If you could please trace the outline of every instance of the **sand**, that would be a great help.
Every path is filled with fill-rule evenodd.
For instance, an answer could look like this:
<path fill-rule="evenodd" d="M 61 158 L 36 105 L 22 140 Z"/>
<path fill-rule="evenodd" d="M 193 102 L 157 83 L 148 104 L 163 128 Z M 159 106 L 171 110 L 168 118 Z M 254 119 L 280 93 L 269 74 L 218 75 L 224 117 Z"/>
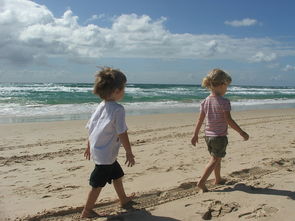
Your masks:
<path fill-rule="evenodd" d="M 209 158 L 204 138 L 195 148 L 189 143 L 194 130 L 194 124 L 197 118 L 197 113 L 148 115 L 127 117 L 130 138 L 136 159 L 136 165 L 130 169 L 124 165 L 125 155 L 122 147 L 118 159 L 126 174 L 124 180 L 125 189 L 128 194 L 136 192 L 134 203 L 127 208 L 120 208 L 113 187 L 108 184 L 103 190 L 95 208 L 96 213 L 107 212 L 108 217 L 98 217 L 91 220 L 164 221 L 183 220 L 187 221 L 208 220 L 293 220 L 295 216 L 295 109 L 274 109 L 236 112 L 232 113 L 233 117 L 250 136 L 250 140 L 245 142 L 235 131 L 229 128 L 229 144 L 226 157 L 222 160 L 222 173 L 227 182 L 223 185 L 212 185 L 212 175 L 207 185 L 211 191 L 203 194 L 197 191 L 196 182 L 200 177 Z M 61 122 L 0 124 L 0 181 L 0 220 L 78 220 L 89 190 L 88 178 L 94 163 L 83 158 L 87 134 L 85 127 L 86 121 L 65 121 Z"/>

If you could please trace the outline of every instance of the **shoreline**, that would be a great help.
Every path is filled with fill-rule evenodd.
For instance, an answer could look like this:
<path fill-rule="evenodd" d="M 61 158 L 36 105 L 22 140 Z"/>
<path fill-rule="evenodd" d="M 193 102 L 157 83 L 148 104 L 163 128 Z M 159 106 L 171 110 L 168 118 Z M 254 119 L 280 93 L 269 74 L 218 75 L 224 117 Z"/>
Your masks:
<path fill-rule="evenodd" d="M 10 85 L 0 85 L 3 95 L 0 99 L 0 123 L 35 122 L 46 122 L 64 120 L 85 120 L 89 118 L 101 100 L 91 92 L 93 85 L 75 83 L 71 84 L 56 83 L 48 84 L 38 84 L 30 83 Z M 124 99 L 120 102 L 125 108 L 127 115 L 136 115 L 166 113 L 180 113 L 197 112 L 201 101 L 209 95 L 209 91 L 197 85 L 174 85 L 148 84 L 144 85 L 140 84 L 133 84 L 126 87 Z M 231 101 L 232 109 L 235 111 L 239 110 L 256 109 L 291 108 L 295 108 L 295 87 L 284 87 L 244 86 L 231 85 L 228 90 L 225 96 Z"/>
<path fill-rule="evenodd" d="M 20 116 L 14 117 L 0 117 L 0 124 L 6 124 L 29 123 L 53 122 L 67 121 L 71 121 L 88 120 L 91 116 L 92 113 L 83 113 L 79 114 L 57 115 L 52 116 L 52 115 L 37 116 L 31 117 L 33 116 L 21 117 Z M 160 109 L 151 111 L 152 110 L 132 111 L 125 108 L 126 113 L 126 117 L 139 116 L 155 115 L 162 114 L 184 114 L 199 113 L 199 103 L 193 107 L 175 108 L 171 109 L 168 108 L 165 110 Z M 295 108 L 295 103 L 286 103 L 282 104 L 280 103 L 278 104 L 274 104 L 252 105 L 248 105 L 232 106 L 232 112 L 239 112 L 248 111 L 263 110 L 268 111 L 266 110 L 285 109 L 291 109 Z"/>
<path fill-rule="evenodd" d="M 198 220 L 213 202 L 225 208 L 225 204 L 234 202 L 239 205 L 236 209 L 223 215 L 226 220 L 237 220 L 239 216 L 250 211 L 255 215 L 255 209 L 266 210 L 266 215 L 274 219 L 281 216 L 294 217 L 295 213 L 291 208 L 294 202 L 290 197 L 295 196 L 295 164 L 291 162 L 295 159 L 295 108 L 284 109 L 232 111 L 233 118 L 244 130 L 250 134 L 250 140 L 246 142 L 233 130 L 229 129 L 229 144 L 226 156 L 222 163 L 222 174 L 232 182 L 216 189 L 212 192 L 200 195 L 194 192 L 186 198 L 178 186 L 187 187 L 187 191 L 195 191 L 191 184 L 197 181 L 209 159 L 205 142 L 200 137 L 200 142 L 195 148 L 190 143 L 198 113 L 157 114 L 126 117 L 130 139 L 137 164 L 133 168 L 128 168 L 124 165 L 125 155 L 123 148 L 120 149 L 118 160 L 121 164 L 125 173 L 124 184 L 127 193 L 136 192 L 139 200 L 147 213 L 124 213 L 128 220 L 150 220 L 154 217 L 168 217 L 181 220 Z M 1 154 L 0 163 L 1 171 L 0 176 L 1 182 L 0 211 L 1 217 L 14 219 L 28 217 L 35 217 L 41 214 L 46 214 L 44 220 L 58 220 L 62 219 L 79 220 L 79 209 L 74 210 L 83 206 L 89 189 L 88 178 L 93 168 L 93 162 L 83 159 L 83 153 L 86 145 L 87 133 L 85 127 L 87 120 L 73 120 L 69 121 L 0 124 L 0 148 Z M 100 204 L 109 203 L 115 208 L 112 212 L 116 215 L 119 211 L 115 205 L 116 195 L 112 185 L 106 185 L 97 203 L 96 211 L 101 211 Z M 153 191 L 162 197 L 163 203 L 159 204 L 154 201 L 148 204 L 144 196 Z M 173 198 L 169 198 L 172 192 L 178 195 Z M 267 207 L 259 206 L 264 203 Z M 63 216 L 61 211 L 66 211 Z M 242 215 L 246 217 L 251 215 Z"/>

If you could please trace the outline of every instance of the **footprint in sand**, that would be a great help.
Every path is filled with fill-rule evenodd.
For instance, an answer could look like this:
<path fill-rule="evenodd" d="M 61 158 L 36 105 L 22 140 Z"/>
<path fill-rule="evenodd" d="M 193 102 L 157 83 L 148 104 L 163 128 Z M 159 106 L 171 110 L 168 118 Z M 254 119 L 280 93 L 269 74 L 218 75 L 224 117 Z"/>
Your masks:
<path fill-rule="evenodd" d="M 139 139 L 135 141 L 134 144 L 137 145 L 143 144 L 147 142 L 145 140 L 141 140 Z"/>
<path fill-rule="evenodd" d="M 6 176 L 2 178 L 4 179 L 13 178 L 15 178 L 18 176 L 11 175 L 10 176 Z"/>
<path fill-rule="evenodd" d="M 129 182 L 133 181 L 135 179 L 131 178 L 126 178 L 126 181 Z"/>
<path fill-rule="evenodd" d="M 239 171 L 235 171 L 228 175 L 231 177 L 241 179 L 258 178 L 269 173 L 271 171 L 269 170 L 263 169 L 259 167 L 252 167 L 254 168 L 244 169 L 243 169 Z"/>
<path fill-rule="evenodd" d="M 223 203 L 220 201 L 216 200 L 212 202 L 211 202 L 209 206 L 207 211 L 203 214 L 202 219 L 207 220 L 211 220 L 213 217 L 218 218 L 216 217 L 221 217 L 229 213 L 237 211 L 239 207 L 240 207 L 238 203 L 234 202 L 227 203 Z"/>
<path fill-rule="evenodd" d="M 66 170 L 68 171 L 74 171 L 82 168 L 85 166 L 74 166 L 76 167 L 71 167 Z"/>
<path fill-rule="evenodd" d="M 267 189 L 272 187 L 275 185 L 272 183 L 268 183 L 262 180 L 258 180 L 260 181 L 254 181 L 249 183 L 250 188 L 255 190 L 256 189 Z"/>
<path fill-rule="evenodd" d="M 40 198 L 50 198 L 52 196 L 48 195 L 45 195 Z"/>
<path fill-rule="evenodd" d="M 45 168 L 35 168 L 37 169 L 33 169 L 36 171 L 45 170 Z"/>
<path fill-rule="evenodd" d="M 63 191 L 75 189 L 80 188 L 80 186 L 68 185 L 63 185 L 65 186 L 55 187 L 57 188 L 52 188 L 49 190 L 48 191 L 48 192 L 52 192 L 54 193 Z M 49 188 L 52 186 L 50 185 L 47 187 Z"/>
<path fill-rule="evenodd" d="M 286 159 L 282 158 L 278 160 L 274 160 L 270 162 L 270 164 L 271 166 L 279 168 L 284 167 L 289 167 L 287 168 L 291 170 L 290 166 L 291 167 L 295 167 L 295 158 Z"/>
<path fill-rule="evenodd" d="M 159 171 L 157 170 L 161 169 L 156 166 L 152 166 L 152 167 L 146 169 L 148 170 L 155 171 Z"/>
<path fill-rule="evenodd" d="M 65 199 L 71 197 L 71 194 L 63 194 L 56 197 L 59 199 Z"/>
<path fill-rule="evenodd" d="M 247 219 L 254 218 L 258 218 L 267 217 L 271 216 L 276 213 L 279 209 L 275 208 L 276 207 L 271 207 L 266 204 L 260 204 L 262 205 L 258 205 L 253 211 L 249 212 L 243 213 L 238 216 L 239 218 L 244 217 Z"/>
<path fill-rule="evenodd" d="M 173 169 L 174 168 L 170 167 L 164 171 L 169 172 L 173 170 Z"/>
<path fill-rule="evenodd" d="M 0 172 L 0 176 L 1 175 L 7 174 L 12 172 L 21 171 L 18 169 L 11 169 L 11 170 L 4 172 Z"/>

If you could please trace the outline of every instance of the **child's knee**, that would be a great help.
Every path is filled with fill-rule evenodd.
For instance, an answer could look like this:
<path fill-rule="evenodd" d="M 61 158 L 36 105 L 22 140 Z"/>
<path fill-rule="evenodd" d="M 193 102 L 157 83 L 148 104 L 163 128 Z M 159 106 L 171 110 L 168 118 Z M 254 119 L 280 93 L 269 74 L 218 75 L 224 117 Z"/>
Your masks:
<path fill-rule="evenodd" d="M 214 156 L 212 156 L 212 161 L 214 164 L 219 163 L 220 163 L 222 158 Z"/>
<path fill-rule="evenodd" d="M 92 187 L 91 190 L 91 192 L 95 193 L 99 193 L 102 189 L 104 187 Z"/>
<path fill-rule="evenodd" d="M 117 179 L 113 179 L 113 182 L 122 182 L 122 177 L 121 177 Z"/>

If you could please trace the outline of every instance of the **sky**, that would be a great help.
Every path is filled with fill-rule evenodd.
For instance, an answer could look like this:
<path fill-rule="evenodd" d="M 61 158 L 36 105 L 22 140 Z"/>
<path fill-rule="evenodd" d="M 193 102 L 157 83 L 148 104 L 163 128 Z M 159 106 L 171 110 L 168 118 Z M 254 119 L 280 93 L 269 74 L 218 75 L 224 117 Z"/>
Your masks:
<path fill-rule="evenodd" d="M 125 73 L 129 83 L 192 84 L 199 84 L 209 71 L 214 68 L 219 68 L 229 73 L 232 77 L 234 85 L 281 86 L 295 86 L 295 25 L 294 0 L 177 0 L 61 0 L 0 0 L 0 82 L 74 82 L 89 83 L 93 82 L 95 73 L 101 66 L 108 66 L 119 69 Z"/>

